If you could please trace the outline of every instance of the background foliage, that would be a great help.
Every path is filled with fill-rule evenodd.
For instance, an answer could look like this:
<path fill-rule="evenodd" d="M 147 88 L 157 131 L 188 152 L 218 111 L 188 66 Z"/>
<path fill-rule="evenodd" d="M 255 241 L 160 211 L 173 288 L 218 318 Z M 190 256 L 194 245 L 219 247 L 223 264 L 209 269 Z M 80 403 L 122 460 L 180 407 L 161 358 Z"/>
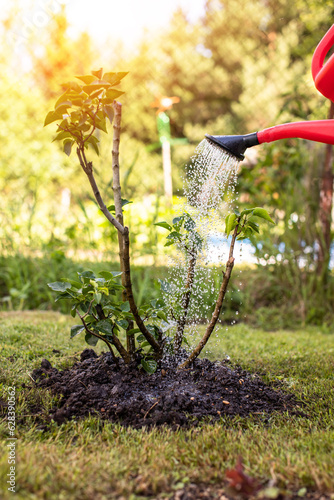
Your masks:
<path fill-rule="evenodd" d="M 167 265 L 167 253 L 163 249 L 164 235 L 155 229 L 154 222 L 170 218 L 171 210 L 163 194 L 163 177 L 160 147 L 153 101 L 162 96 L 176 96 L 181 99 L 169 112 L 172 137 L 188 139 L 186 143 L 172 146 L 174 196 L 182 196 L 182 179 L 187 161 L 205 133 L 222 134 L 246 133 L 282 122 L 327 118 L 329 103 L 315 90 L 310 72 L 311 59 L 315 47 L 334 19 L 334 7 L 332 1 L 244 0 L 207 0 L 205 15 L 195 23 L 188 20 L 187 13 L 179 10 L 161 33 L 147 37 L 130 53 L 120 46 L 105 58 L 85 32 L 76 39 L 69 37 L 65 9 L 53 17 L 46 30 L 30 34 L 28 49 L 22 56 L 13 42 L 1 56 L 0 105 L 0 194 L 0 276 L 3 307 L 50 308 L 48 294 L 37 277 L 41 269 L 66 275 L 70 267 L 74 273 L 83 261 L 112 261 L 117 252 L 116 233 L 104 224 L 74 158 L 67 159 L 57 144 L 50 144 L 50 132 L 42 129 L 44 117 L 54 96 L 60 92 L 60 82 L 73 79 L 73 75 L 89 73 L 98 62 L 108 71 L 131 71 L 120 87 L 126 93 L 123 99 L 123 126 L 120 153 L 125 198 L 133 200 L 125 215 L 133 236 L 133 260 L 139 265 Z M 329 322 L 334 310 L 333 274 L 327 267 L 324 274 L 316 268 L 321 229 L 319 222 L 319 198 L 325 151 L 324 145 L 298 140 L 286 140 L 251 150 L 247 161 L 241 165 L 239 176 L 240 207 L 261 206 L 269 208 L 277 224 L 274 238 L 265 235 L 254 247 L 260 263 L 243 274 L 241 291 L 232 302 L 250 321 L 266 323 L 270 316 L 273 326 L 285 320 L 318 323 Z M 95 162 L 100 184 L 111 201 L 111 135 L 102 141 L 101 155 Z M 138 271 L 138 284 L 147 279 L 144 293 L 139 285 L 138 293 L 155 294 L 152 276 L 164 275 L 164 268 L 147 269 Z M 14 9 L 3 22 L 1 33 L 3 46 L 14 30 L 15 14 Z"/>

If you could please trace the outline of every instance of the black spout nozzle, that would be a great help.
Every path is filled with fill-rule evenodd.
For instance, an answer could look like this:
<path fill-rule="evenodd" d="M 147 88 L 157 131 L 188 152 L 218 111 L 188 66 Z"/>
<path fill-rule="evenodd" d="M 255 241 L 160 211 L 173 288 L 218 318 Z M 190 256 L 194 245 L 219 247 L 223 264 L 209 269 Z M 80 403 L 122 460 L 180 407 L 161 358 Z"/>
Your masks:
<path fill-rule="evenodd" d="M 244 160 L 244 153 L 247 148 L 260 144 L 256 132 L 251 134 L 243 135 L 217 136 L 205 135 L 206 139 L 216 145 L 224 149 L 231 154 L 236 157 L 240 160 Z"/>

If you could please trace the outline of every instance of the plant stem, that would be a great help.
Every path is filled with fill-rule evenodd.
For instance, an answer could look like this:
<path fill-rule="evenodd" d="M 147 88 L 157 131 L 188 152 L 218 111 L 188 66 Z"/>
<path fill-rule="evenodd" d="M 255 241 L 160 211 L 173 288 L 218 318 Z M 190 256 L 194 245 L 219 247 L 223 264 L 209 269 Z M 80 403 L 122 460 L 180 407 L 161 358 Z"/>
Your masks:
<path fill-rule="evenodd" d="M 121 127 L 122 107 L 121 103 L 114 101 L 113 107 L 114 107 L 113 137 L 112 160 L 113 182 L 112 186 L 114 195 L 114 201 L 116 217 L 117 221 L 124 227 L 124 223 L 122 205 L 122 199 L 120 179 L 119 156 L 119 150 Z M 123 287 L 122 296 L 124 303 L 127 299 L 126 284 L 124 269 L 124 245 L 122 232 L 118 231 L 119 257 L 120 266 L 122 274 L 121 278 Z M 133 357 L 135 350 L 135 341 L 134 336 L 127 335 L 127 350 L 131 357 Z"/>
<path fill-rule="evenodd" d="M 123 236 L 123 257 L 125 282 L 125 286 L 130 308 L 137 325 L 141 332 L 157 354 L 160 356 L 162 353 L 162 347 L 150 333 L 147 329 L 139 314 L 133 294 L 130 270 L 129 241 L 129 231 L 128 227 L 124 227 L 118 220 L 114 218 L 107 208 L 103 201 L 94 177 L 92 163 L 87 161 L 83 146 L 77 148 L 77 154 L 81 165 L 89 180 L 96 200 L 100 209 L 105 216 Z"/>
<path fill-rule="evenodd" d="M 121 124 L 121 120 L 122 106 L 120 102 L 114 101 L 113 107 L 115 112 L 114 116 L 113 135 L 112 162 L 113 178 L 113 182 L 112 187 L 114 195 L 114 200 L 116 216 L 117 220 L 123 220 L 122 202 L 121 193 L 120 177 L 119 164 L 119 148 L 120 140 Z"/>
<path fill-rule="evenodd" d="M 183 310 L 181 317 L 177 320 L 177 329 L 174 340 L 174 351 L 176 354 L 180 350 L 182 343 L 184 330 L 188 313 L 189 307 L 194 281 L 195 270 L 197 255 L 195 248 L 193 248 L 189 253 L 189 261 L 187 277 L 185 288 L 181 301 L 181 305 Z"/>
<path fill-rule="evenodd" d="M 215 308 L 210 321 L 204 334 L 202 338 L 185 362 L 177 367 L 180 369 L 188 367 L 190 363 L 194 361 L 197 358 L 208 341 L 211 335 L 218 320 L 229 282 L 233 268 L 234 264 L 234 260 L 233 253 L 236 239 L 238 235 L 239 221 L 234 231 L 229 251 L 229 256 L 228 260 L 226 264 L 226 269 L 223 273 L 223 280 L 220 289 Z"/>
<path fill-rule="evenodd" d="M 130 308 L 135 320 L 137 325 L 141 332 L 157 354 L 162 354 L 162 348 L 155 338 L 151 334 L 147 329 L 143 321 L 140 316 L 133 296 L 132 287 L 130 267 L 129 245 L 129 231 L 126 226 L 123 234 L 124 250 L 124 267 L 125 285 L 127 294 L 127 298 L 129 302 Z"/>
<path fill-rule="evenodd" d="M 127 364 L 131 361 L 129 354 L 120 341 L 117 336 L 113 333 L 112 336 L 112 340 L 117 350 Z M 102 320 L 107 319 L 102 308 L 100 304 L 95 305 L 99 319 Z"/>
<path fill-rule="evenodd" d="M 105 216 L 111 224 L 113 224 L 116 229 L 123 234 L 124 230 L 123 225 L 118 222 L 112 215 L 107 208 L 103 201 L 99 190 L 94 177 L 92 163 L 87 161 L 83 148 L 77 148 L 77 153 L 81 166 L 86 174 L 88 178 L 92 188 L 94 196 L 100 209 Z"/>
<path fill-rule="evenodd" d="M 108 340 L 104 338 L 100 335 L 96 333 L 89 329 L 84 319 L 84 316 L 81 315 L 77 309 L 76 312 L 80 318 L 82 322 L 86 332 L 92 335 L 105 342 L 107 345 L 111 353 L 114 360 L 116 361 L 117 359 L 114 353 L 111 345 Z"/>

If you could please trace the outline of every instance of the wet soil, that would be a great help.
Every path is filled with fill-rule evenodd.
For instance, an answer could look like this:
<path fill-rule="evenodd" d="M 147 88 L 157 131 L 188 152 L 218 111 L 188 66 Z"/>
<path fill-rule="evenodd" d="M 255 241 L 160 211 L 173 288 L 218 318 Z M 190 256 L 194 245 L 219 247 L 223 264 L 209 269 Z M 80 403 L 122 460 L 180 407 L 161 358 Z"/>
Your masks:
<path fill-rule="evenodd" d="M 48 360 L 42 360 L 40 368 L 33 371 L 32 377 L 36 382 L 37 387 L 47 388 L 61 397 L 57 407 L 50 410 L 49 418 L 60 424 L 67 420 L 85 417 L 91 414 L 96 414 L 103 420 L 107 420 L 136 428 L 159 426 L 166 425 L 173 428 L 197 426 L 203 420 L 215 421 L 224 416 L 232 417 L 237 415 L 244 417 L 254 414 L 268 416 L 274 412 L 288 412 L 302 415 L 300 405 L 291 394 L 284 393 L 283 389 L 266 385 L 258 374 L 251 374 L 238 367 L 232 369 L 227 362 L 212 362 L 206 359 L 197 359 L 188 370 L 176 370 L 176 363 L 169 360 L 163 361 L 155 374 L 150 375 L 140 370 L 136 364 L 125 365 L 122 360 L 115 364 L 109 353 L 103 353 L 98 357 L 92 349 L 86 349 L 81 353 L 80 360 L 70 368 L 60 371 L 52 367 Z"/>

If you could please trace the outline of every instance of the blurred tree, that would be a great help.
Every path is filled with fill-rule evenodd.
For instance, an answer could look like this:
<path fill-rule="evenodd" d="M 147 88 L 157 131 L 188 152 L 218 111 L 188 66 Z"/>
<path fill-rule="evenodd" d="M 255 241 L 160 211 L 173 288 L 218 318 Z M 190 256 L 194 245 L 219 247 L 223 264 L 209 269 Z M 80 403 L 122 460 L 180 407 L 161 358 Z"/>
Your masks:
<path fill-rule="evenodd" d="M 31 245 L 36 248 L 40 245 L 41 241 L 51 237 L 55 207 L 61 203 L 62 193 L 62 179 L 69 178 L 74 174 L 70 168 L 64 173 L 60 172 L 59 165 L 63 160 L 54 148 L 47 144 L 47 136 L 42 129 L 42 124 L 46 108 L 41 94 L 36 88 L 32 88 L 28 78 L 17 79 L 3 76 L 0 83 L 1 94 L 7 97 L 0 102 L 0 143 L 1 147 L 0 164 L 0 186 L 1 208 L 0 215 L 1 243 L 4 248 L 21 248 L 25 245 Z"/>
<path fill-rule="evenodd" d="M 88 34 L 84 32 L 75 41 L 68 37 L 68 23 L 65 11 L 65 6 L 61 5 L 61 11 L 53 16 L 49 23 L 47 34 L 47 39 L 44 40 L 44 45 L 43 49 L 36 50 L 36 40 L 34 40 L 30 54 L 33 64 L 33 75 L 35 80 L 46 96 L 48 98 L 54 97 L 59 91 L 60 83 L 73 78 L 74 75 L 80 75 L 85 74 L 90 70 L 94 60 L 96 60 L 91 40 Z"/>

